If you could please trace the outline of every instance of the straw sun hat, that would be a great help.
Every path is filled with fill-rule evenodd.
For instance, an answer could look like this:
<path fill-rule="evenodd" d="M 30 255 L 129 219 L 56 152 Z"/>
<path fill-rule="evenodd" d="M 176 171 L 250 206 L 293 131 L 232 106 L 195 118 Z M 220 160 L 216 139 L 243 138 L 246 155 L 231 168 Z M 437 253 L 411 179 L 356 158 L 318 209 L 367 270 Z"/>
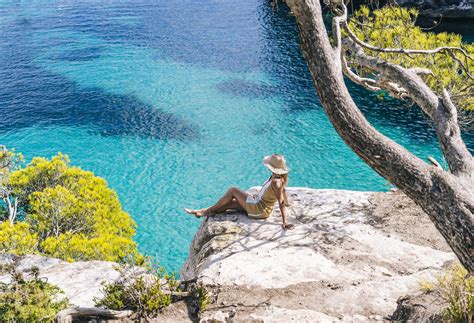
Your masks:
<path fill-rule="evenodd" d="M 284 156 L 277 154 L 272 154 L 274 155 L 264 157 L 263 162 L 264 166 L 266 167 L 272 172 L 279 175 L 286 174 L 290 171 L 286 164 L 286 160 L 285 160 Z"/>

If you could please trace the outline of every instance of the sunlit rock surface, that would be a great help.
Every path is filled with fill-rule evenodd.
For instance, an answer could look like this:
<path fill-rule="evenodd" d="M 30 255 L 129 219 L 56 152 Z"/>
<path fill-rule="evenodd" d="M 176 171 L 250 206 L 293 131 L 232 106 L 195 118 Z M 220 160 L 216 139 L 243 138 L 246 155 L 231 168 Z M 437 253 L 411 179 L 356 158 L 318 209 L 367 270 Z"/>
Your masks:
<path fill-rule="evenodd" d="M 32 255 L 19 258 L 3 253 L 0 257 L 0 265 L 11 264 L 16 258 L 17 264 L 17 270 L 28 277 L 30 268 L 35 267 L 39 268 L 39 278 L 45 279 L 48 282 L 57 286 L 64 292 L 64 296 L 68 298 L 71 304 L 82 307 L 93 307 L 94 303 L 93 298 L 103 296 L 101 292 L 102 287 L 101 283 L 114 281 L 119 277 L 119 273 L 113 268 L 118 264 L 110 262 L 100 261 L 75 262 L 71 263 L 57 259 Z M 11 278 L 7 273 L 0 276 L 0 282 L 8 283 Z"/>
<path fill-rule="evenodd" d="M 418 291 L 420 281 L 430 279 L 455 258 L 422 211 L 413 212 L 414 205 L 398 193 L 376 193 L 333 190 L 317 190 L 302 188 L 289 188 L 289 194 L 292 206 L 289 212 L 289 222 L 297 225 L 294 230 L 282 231 L 279 212 L 266 220 L 250 220 L 245 215 L 236 213 L 211 217 L 203 222 L 192 243 L 189 256 L 181 272 L 182 279 L 197 278 L 214 291 L 215 303 L 201 316 L 204 321 L 246 320 L 251 319 L 269 321 L 323 321 L 340 320 L 349 321 L 380 320 L 388 317 L 396 310 L 398 297 Z"/>
<path fill-rule="evenodd" d="M 289 211 L 289 222 L 296 225 L 295 230 L 283 231 L 278 210 L 268 220 L 250 220 L 244 214 L 232 213 L 216 216 L 203 221 L 190 247 L 190 254 L 182 269 L 181 280 L 197 278 L 210 292 L 211 304 L 198 315 L 195 308 L 186 300 L 174 303 L 162 313 L 157 322 L 184 322 L 198 319 L 204 322 L 233 322 L 248 321 L 279 322 L 378 321 L 390 318 L 397 308 L 397 300 L 402 296 L 419 294 L 419 281 L 431 279 L 451 262 L 455 261 L 455 257 L 426 215 L 401 193 L 377 193 L 334 190 L 317 190 L 302 188 L 289 188 L 289 194 L 292 206 Z M 84 307 L 94 306 L 94 297 L 101 297 L 101 282 L 117 280 L 119 274 L 115 269 L 116 263 L 96 261 L 70 263 L 56 259 L 31 255 L 19 258 L 3 254 L 0 258 L 0 265 L 11 263 L 16 259 L 18 270 L 25 273 L 30 267 L 38 267 L 40 277 L 62 289 L 73 305 Z M 2 274 L 0 281 L 9 283 L 10 275 Z"/>

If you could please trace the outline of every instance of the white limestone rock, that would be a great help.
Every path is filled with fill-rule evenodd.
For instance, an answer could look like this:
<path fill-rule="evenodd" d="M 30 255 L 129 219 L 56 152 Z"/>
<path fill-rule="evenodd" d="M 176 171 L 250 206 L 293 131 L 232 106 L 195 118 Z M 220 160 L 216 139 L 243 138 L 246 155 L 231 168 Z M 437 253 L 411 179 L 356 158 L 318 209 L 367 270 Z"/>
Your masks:
<path fill-rule="evenodd" d="M 102 286 L 102 282 L 112 282 L 119 278 L 119 273 L 113 268 L 118 265 L 112 262 L 100 261 L 73 262 L 71 263 L 57 259 L 33 255 L 28 255 L 17 259 L 17 271 L 24 272 L 32 267 L 38 267 L 39 271 L 39 278 L 44 278 L 50 283 L 58 286 L 69 300 L 71 304 L 81 307 L 94 307 L 93 297 L 103 297 L 101 292 Z M 0 254 L 0 265 L 11 264 L 16 257 L 6 254 Z M 0 282 L 8 283 L 11 278 L 8 274 L 0 275 Z"/>
<path fill-rule="evenodd" d="M 292 206 L 289 212 L 289 222 L 296 225 L 294 230 L 281 230 L 281 219 L 278 210 L 267 220 L 252 220 L 238 213 L 215 216 L 203 221 L 192 243 L 189 256 L 181 271 L 182 279 L 198 278 L 203 284 L 214 288 L 218 296 L 219 317 L 231 311 L 235 320 L 295 321 L 363 321 L 386 317 L 396 309 L 398 297 L 417 291 L 421 280 L 431 279 L 446 264 L 455 260 L 454 254 L 414 243 L 370 225 L 368 220 L 373 208 L 369 200 L 376 193 L 335 190 L 318 190 L 303 188 L 289 188 L 288 192 Z M 213 317 L 212 305 L 205 315 Z M 222 302 L 226 302 L 228 311 L 222 309 Z M 262 299 L 268 300 L 263 305 Z"/>
<path fill-rule="evenodd" d="M 289 211 L 289 222 L 296 225 L 294 230 L 283 231 L 278 210 L 268 220 L 250 220 L 245 215 L 236 213 L 212 217 L 202 223 L 192 243 L 189 256 L 182 269 L 181 278 L 186 280 L 196 278 L 210 290 L 213 301 L 200 316 L 201 322 L 239 322 L 243 321 L 270 322 L 351 322 L 382 321 L 395 311 L 398 297 L 417 293 L 420 280 L 430 280 L 447 264 L 456 259 L 427 217 L 405 201 L 392 200 L 397 193 L 377 193 L 336 190 L 319 190 L 291 187 L 288 191 L 292 205 Z M 84 307 L 94 306 L 93 297 L 101 297 L 102 281 L 110 282 L 119 278 L 115 263 L 99 261 L 69 263 L 58 259 L 30 255 L 18 259 L 18 269 L 22 271 L 35 266 L 39 268 L 39 276 L 62 289 L 73 305 Z M 189 321 L 194 315 L 186 303 L 178 302 L 169 307 L 157 321 Z M 0 265 L 13 262 L 13 256 L 0 253 Z M 0 281 L 9 283 L 10 275 L 0 275 Z M 373 203 L 376 196 L 385 203 Z M 383 215 L 373 216 L 381 210 L 387 210 Z"/>

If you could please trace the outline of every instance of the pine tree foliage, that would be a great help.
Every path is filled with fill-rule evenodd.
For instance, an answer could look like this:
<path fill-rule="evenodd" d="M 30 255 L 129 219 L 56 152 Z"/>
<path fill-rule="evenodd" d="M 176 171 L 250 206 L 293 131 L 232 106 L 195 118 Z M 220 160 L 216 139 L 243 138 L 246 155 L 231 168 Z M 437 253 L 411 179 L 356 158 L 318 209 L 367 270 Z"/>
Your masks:
<path fill-rule="evenodd" d="M 8 220 L 0 223 L 0 252 L 9 252 L 18 255 L 34 254 L 38 253 L 38 246 L 39 242 L 36 233 L 32 232 L 28 223 L 22 222 L 18 222 L 11 226 Z"/>
<path fill-rule="evenodd" d="M 442 47 L 458 47 L 474 58 L 474 45 L 470 43 L 463 43 L 461 35 L 446 32 L 436 33 L 426 31 L 415 24 L 419 12 L 414 8 L 401 8 L 397 6 L 388 6 L 372 11 L 367 6 L 362 6 L 350 19 L 349 26 L 359 39 L 371 45 L 381 48 L 393 48 L 423 50 L 430 50 Z M 433 75 L 423 75 L 428 86 L 441 96 L 442 89 L 446 88 L 449 92 L 454 103 L 462 110 L 474 110 L 474 96 L 472 75 L 459 63 L 462 62 L 470 71 L 474 71 L 474 61 L 466 58 L 460 51 L 443 51 L 433 54 L 412 54 L 379 52 L 366 49 L 368 55 L 379 57 L 390 62 L 395 63 L 407 68 L 425 68 L 431 70 Z M 361 76 L 369 76 L 372 72 L 359 68 L 352 63 L 351 67 L 356 69 Z"/>
<path fill-rule="evenodd" d="M 136 244 L 132 238 L 136 229 L 136 225 L 129 215 L 122 208 L 116 192 L 109 188 L 106 181 L 90 172 L 70 165 L 68 157 L 62 154 L 58 154 L 49 160 L 45 158 L 35 158 L 25 168 L 14 171 L 9 176 L 9 184 L 16 196 L 20 197 L 21 215 L 23 222 L 18 222 L 9 229 L 4 222 L 0 227 L 0 245 L 4 251 L 24 254 L 33 250 L 35 245 L 40 253 L 70 261 L 79 260 L 93 260 L 121 261 L 128 258 L 140 259 Z"/>

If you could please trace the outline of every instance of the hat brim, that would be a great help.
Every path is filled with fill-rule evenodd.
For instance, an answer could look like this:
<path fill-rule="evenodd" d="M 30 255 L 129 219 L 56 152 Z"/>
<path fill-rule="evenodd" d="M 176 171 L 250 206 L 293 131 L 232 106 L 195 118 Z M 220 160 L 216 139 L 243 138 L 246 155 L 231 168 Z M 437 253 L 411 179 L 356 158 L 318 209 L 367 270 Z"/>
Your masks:
<path fill-rule="evenodd" d="M 288 167 L 282 168 L 277 168 L 270 165 L 270 160 L 271 156 L 265 156 L 263 160 L 263 165 L 273 173 L 280 175 L 286 174 L 290 171 Z"/>

